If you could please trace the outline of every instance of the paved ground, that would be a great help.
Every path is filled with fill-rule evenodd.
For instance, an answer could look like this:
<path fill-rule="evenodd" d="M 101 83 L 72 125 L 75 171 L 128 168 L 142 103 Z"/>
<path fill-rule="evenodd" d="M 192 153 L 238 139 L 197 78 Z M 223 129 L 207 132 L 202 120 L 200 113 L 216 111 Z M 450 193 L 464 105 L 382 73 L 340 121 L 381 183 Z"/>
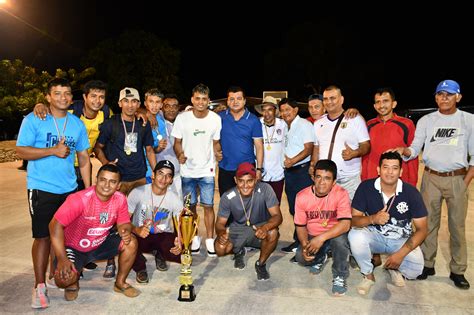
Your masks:
<path fill-rule="evenodd" d="M 98 270 L 86 272 L 77 301 L 66 303 L 60 290 L 50 289 L 51 307 L 46 310 L 37 312 L 79 314 L 136 313 L 189 314 L 193 313 L 206 314 L 267 314 L 280 313 L 383 314 L 474 314 L 474 289 L 463 291 L 456 288 L 448 278 L 449 272 L 447 261 L 449 253 L 446 217 L 444 212 L 441 229 L 436 275 L 425 281 L 409 281 L 405 288 L 397 288 L 390 283 L 388 274 L 381 268 L 375 270 L 377 282 L 367 297 L 360 297 L 354 289 L 362 277 L 356 270 L 352 270 L 348 283 L 348 292 L 344 297 L 336 298 L 331 295 L 331 260 L 320 276 L 311 276 L 306 269 L 288 262 L 291 257 L 278 251 L 271 256 L 268 263 L 271 279 L 263 282 L 257 281 L 253 266 L 258 256 L 258 252 L 248 253 L 246 257 L 247 267 L 243 270 L 235 270 L 229 256 L 220 259 L 204 257 L 204 248 L 202 254 L 194 257 L 192 270 L 198 298 L 192 303 L 177 302 L 179 265 L 174 263 L 167 272 L 160 272 L 154 269 L 154 260 L 149 256 L 148 269 L 152 281 L 147 285 L 136 285 L 134 272 L 129 275 L 129 282 L 142 290 L 142 294 L 133 300 L 112 291 L 113 283 L 102 278 L 105 263 L 100 261 Z M 27 207 L 25 184 L 26 173 L 16 170 L 21 161 L 0 164 L 0 313 L 33 313 L 30 307 L 33 278 L 31 258 L 31 225 Z M 467 222 L 469 266 L 466 276 L 474 285 L 474 184 L 470 185 L 471 194 Z M 283 204 L 284 223 L 281 229 L 281 239 L 278 249 L 289 243 L 291 234 L 287 204 Z"/>

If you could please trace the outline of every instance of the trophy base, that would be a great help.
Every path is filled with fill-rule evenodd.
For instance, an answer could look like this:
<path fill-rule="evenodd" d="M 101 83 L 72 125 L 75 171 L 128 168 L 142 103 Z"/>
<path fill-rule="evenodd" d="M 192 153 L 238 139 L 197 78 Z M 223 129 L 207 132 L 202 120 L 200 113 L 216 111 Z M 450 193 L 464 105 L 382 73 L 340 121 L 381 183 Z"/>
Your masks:
<path fill-rule="evenodd" d="M 196 296 L 194 289 L 194 285 L 182 285 L 179 290 L 179 294 L 178 301 L 191 302 L 195 300 Z"/>

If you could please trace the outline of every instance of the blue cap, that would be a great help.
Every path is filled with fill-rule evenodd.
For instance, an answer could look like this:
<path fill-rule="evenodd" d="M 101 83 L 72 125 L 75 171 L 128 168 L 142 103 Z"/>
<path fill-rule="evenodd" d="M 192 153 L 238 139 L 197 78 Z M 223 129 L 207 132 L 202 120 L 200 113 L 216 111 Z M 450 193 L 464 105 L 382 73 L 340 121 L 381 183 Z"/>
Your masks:
<path fill-rule="evenodd" d="M 439 93 L 437 92 L 443 91 L 454 94 L 459 93 L 461 93 L 459 84 L 456 81 L 452 80 L 443 80 L 445 81 L 440 82 L 437 87 L 435 93 Z"/>

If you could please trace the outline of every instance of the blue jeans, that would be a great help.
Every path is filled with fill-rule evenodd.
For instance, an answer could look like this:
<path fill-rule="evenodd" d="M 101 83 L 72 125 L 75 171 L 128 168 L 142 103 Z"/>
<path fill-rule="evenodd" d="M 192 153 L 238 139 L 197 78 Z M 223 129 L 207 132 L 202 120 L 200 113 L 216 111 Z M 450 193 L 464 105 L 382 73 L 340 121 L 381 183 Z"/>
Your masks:
<path fill-rule="evenodd" d="M 352 253 L 358 264 L 362 274 L 367 275 L 372 273 L 374 268 L 371 262 L 372 254 L 392 254 L 396 252 L 404 245 L 407 240 L 406 238 L 394 239 L 390 239 L 385 237 L 378 232 L 374 227 L 371 226 L 363 228 L 352 228 L 349 233 L 349 240 Z M 403 260 L 398 270 L 402 273 L 405 278 L 410 279 L 416 279 L 416 277 L 422 273 L 424 262 L 423 254 L 419 246 L 411 251 Z"/>
<path fill-rule="evenodd" d="M 200 199 L 200 204 L 203 206 L 208 206 L 212 207 L 214 203 L 214 192 L 215 186 L 214 181 L 215 181 L 213 176 L 208 177 L 192 178 L 182 177 L 182 192 L 184 197 L 189 193 L 191 193 L 191 206 L 197 205 L 197 187 L 199 187 Z"/>
<path fill-rule="evenodd" d="M 341 235 L 332 239 L 327 240 L 316 254 L 314 260 L 310 261 L 304 260 L 302 253 L 302 249 L 301 244 L 297 249 L 295 258 L 297 262 L 305 266 L 310 266 L 315 264 L 322 263 L 327 252 L 331 249 L 332 253 L 333 262 L 332 269 L 333 278 L 339 276 L 345 279 L 349 276 L 348 260 L 350 251 L 349 250 L 349 245 L 347 236 L 347 232 Z M 309 241 L 314 237 L 309 235 Z"/>

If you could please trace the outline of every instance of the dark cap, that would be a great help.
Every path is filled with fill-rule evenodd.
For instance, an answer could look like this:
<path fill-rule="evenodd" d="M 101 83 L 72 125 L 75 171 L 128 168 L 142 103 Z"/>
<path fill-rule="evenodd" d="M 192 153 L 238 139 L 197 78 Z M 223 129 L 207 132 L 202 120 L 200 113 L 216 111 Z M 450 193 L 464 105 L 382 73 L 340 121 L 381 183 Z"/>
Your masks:
<path fill-rule="evenodd" d="M 255 178 L 256 176 L 256 170 L 253 164 L 252 164 L 248 162 L 242 162 L 238 167 L 236 173 L 236 177 L 238 178 L 248 174 Z"/>
<path fill-rule="evenodd" d="M 154 169 L 154 172 L 156 172 L 161 169 L 163 168 L 167 168 L 171 170 L 171 173 L 174 178 L 175 170 L 175 168 L 172 162 L 168 160 L 160 160 L 156 165 Z"/>

